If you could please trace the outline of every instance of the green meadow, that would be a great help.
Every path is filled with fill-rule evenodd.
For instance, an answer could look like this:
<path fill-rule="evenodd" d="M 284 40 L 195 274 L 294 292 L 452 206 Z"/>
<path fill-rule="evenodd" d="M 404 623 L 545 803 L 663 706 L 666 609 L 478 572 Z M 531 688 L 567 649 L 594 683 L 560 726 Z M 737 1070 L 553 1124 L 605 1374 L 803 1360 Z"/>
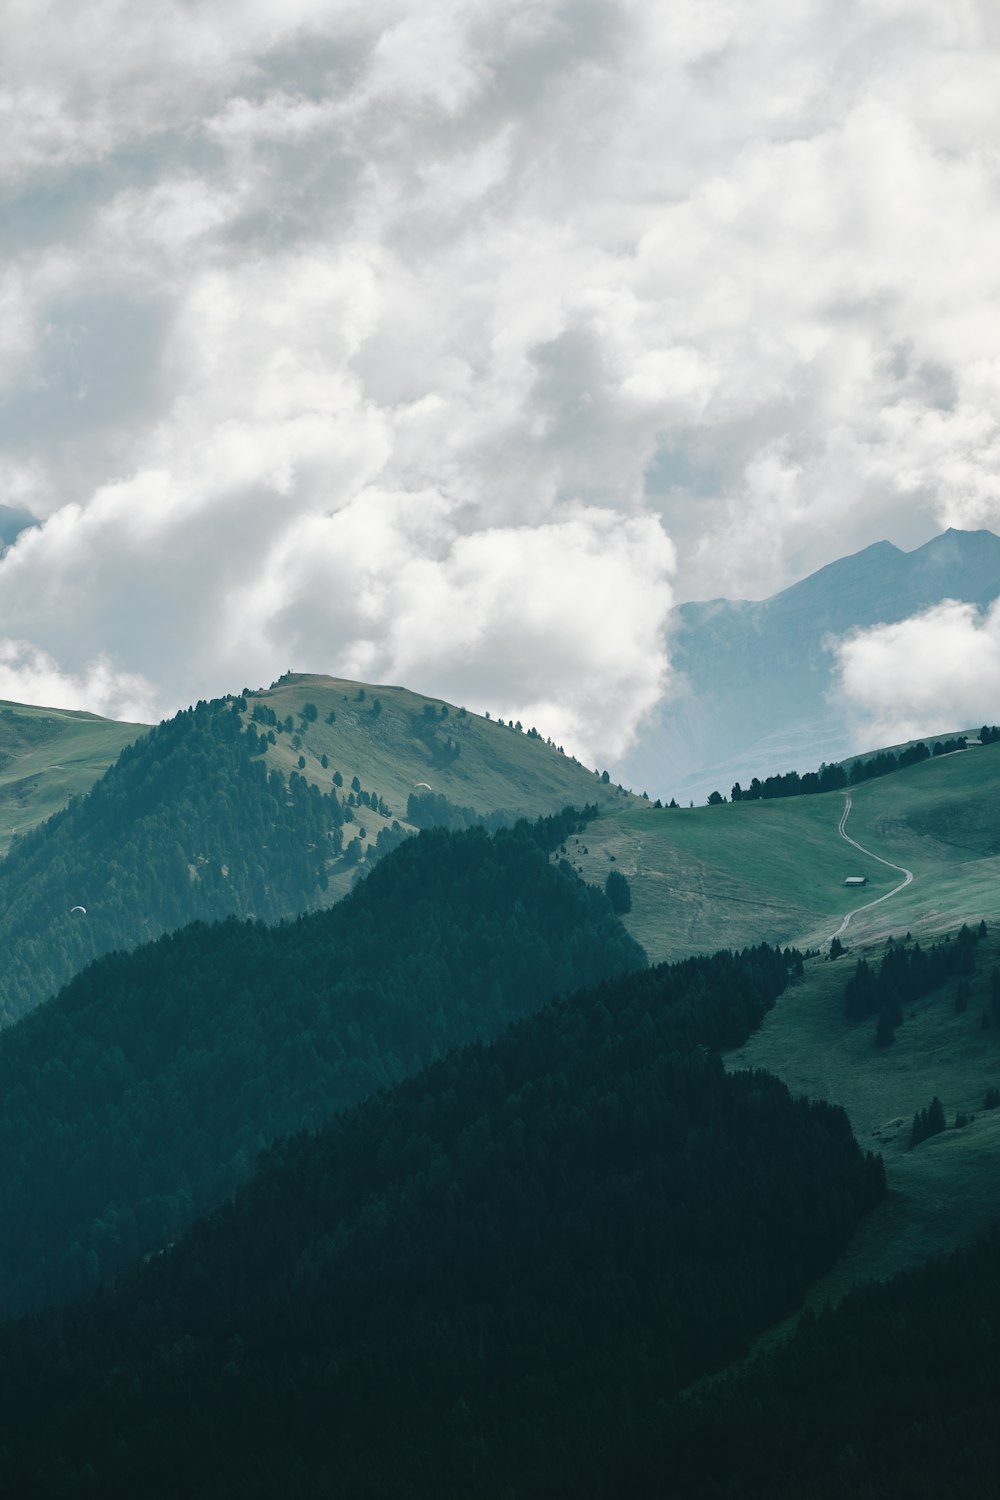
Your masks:
<path fill-rule="evenodd" d="M 658 809 L 643 801 L 616 806 L 567 847 L 567 854 L 586 879 L 603 883 L 610 868 L 618 868 L 631 883 L 633 906 L 626 923 L 654 961 L 766 940 L 807 948 L 826 946 L 848 913 L 891 892 L 904 876 L 847 844 L 837 833 L 845 802 L 842 791 L 818 795 L 681 809 Z M 844 941 L 880 941 L 891 933 L 943 931 L 966 920 L 1000 915 L 1000 746 L 989 746 L 927 761 L 854 788 L 846 832 L 874 854 L 913 871 L 914 883 L 877 906 L 852 917 Z M 864 875 L 868 883 L 860 892 L 844 886 L 846 877 Z"/>
<path fill-rule="evenodd" d="M 107 720 L 91 713 L 23 705 L 0 700 L 0 857 L 7 852 L 13 835 L 24 832 L 58 811 L 72 796 L 85 793 L 117 758 L 122 748 L 142 735 L 149 726 Z"/>

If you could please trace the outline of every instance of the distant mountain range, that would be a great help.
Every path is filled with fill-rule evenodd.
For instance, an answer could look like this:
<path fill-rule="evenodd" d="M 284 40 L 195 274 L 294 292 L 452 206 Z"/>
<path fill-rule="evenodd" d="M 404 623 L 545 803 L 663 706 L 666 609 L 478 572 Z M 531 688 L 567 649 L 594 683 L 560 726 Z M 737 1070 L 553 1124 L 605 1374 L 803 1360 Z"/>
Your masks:
<path fill-rule="evenodd" d="M 908 554 L 885 540 L 831 564 L 763 602 L 720 600 L 684 603 L 673 611 L 670 630 L 674 686 L 615 773 L 623 781 L 654 796 L 692 797 L 699 802 L 716 786 L 726 793 L 735 779 L 815 766 L 873 748 L 859 743 L 830 698 L 835 660 L 828 643 L 856 629 L 897 622 L 949 598 L 985 607 L 1000 595 L 1000 537 L 986 530 L 967 532 L 950 529 Z M 963 726 L 939 725 L 939 732 Z"/>

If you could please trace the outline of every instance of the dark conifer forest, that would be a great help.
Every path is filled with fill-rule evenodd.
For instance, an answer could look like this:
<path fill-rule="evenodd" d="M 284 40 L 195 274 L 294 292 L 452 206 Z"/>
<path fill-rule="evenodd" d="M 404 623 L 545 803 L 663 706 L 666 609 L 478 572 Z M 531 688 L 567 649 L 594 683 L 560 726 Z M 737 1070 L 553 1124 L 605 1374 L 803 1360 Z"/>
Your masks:
<path fill-rule="evenodd" d="M 335 1119 L 317 1136 L 299 1135 L 273 1147 L 234 1201 L 195 1226 L 179 1243 L 89 1299 L 0 1331 L 0 1484 L 17 1496 L 470 1496 L 515 1495 L 553 1452 L 600 1435 L 616 1442 L 690 1380 L 735 1358 L 755 1332 L 794 1308 L 809 1281 L 830 1266 L 884 1186 L 880 1161 L 861 1152 L 840 1109 L 795 1099 L 768 1074 L 726 1074 L 714 1048 L 746 1038 L 798 967 L 798 956 L 763 947 L 630 974 L 543 1008 L 489 1045 L 474 1044 Z"/>
<path fill-rule="evenodd" d="M 644 954 L 616 919 L 604 894 L 549 863 L 545 853 L 579 823 L 574 813 L 497 834 L 427 832 L 408 840 L 340 905 L 271 929 L 258 921 L 196 924 L 129 954 L 110 954 L 87 968 L 58 997 L 0 1036 L 0 1309 L 13 1311 L 74 1290 L 173 1239 L 192 1217 L 217 1203 L 251 1172 L 259 1151 L 280 1135 L 325 1121 L 334 1111 L 396 1082 L 459 1043 L 492 1035 L 561 993 L 644 964 Z"/>
<path fill-rule="evenodd" d="M 535 1500 L 544 1495 L 596 1500 L 615 1495 L 669 1496 L 684 1500 L 859 1500 L 982 1500 L 996 1493 L 1000 1460 L 1000 1237 L 996 1232 L 973 1247 L 878 1284 L 857 1288 L 834 1310 L 804 1315 L 793 1338 L 745 1372 L 711 1385 L 676 1406 L 666 1418 L 602 1454 L 600 1444 L 587 1445 L 549 1467 L 544 1483 L 523 1490 Z"/>

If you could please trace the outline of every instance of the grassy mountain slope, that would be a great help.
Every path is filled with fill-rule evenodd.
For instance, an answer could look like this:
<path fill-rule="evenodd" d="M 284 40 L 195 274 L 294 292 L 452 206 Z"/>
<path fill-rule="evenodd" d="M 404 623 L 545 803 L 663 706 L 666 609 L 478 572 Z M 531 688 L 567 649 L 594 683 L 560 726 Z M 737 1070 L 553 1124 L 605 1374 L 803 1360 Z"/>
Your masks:
<path fill-rule="evenodd" d="M 605 807 L 635 803 L 639 800 L 606 784 L 576 761 L 545 741 L 499 723 L 399 687 L 365 684 L 313 674 L 288 674 L 269 689 L 246 695 L 245 724 L 253 723 L 255 709 L 271 710 L 279 722 L 291 720 L 293 728 L 277 734 L 267 762 L 288 774 L 294 769 L 327 792 L 334 772 L 341 774 L 346 795 L 356 775 L 364 789 L 375 792 L 390 809 L 387 817 L 366 807 L 358 812 L 352 836 L 363 826 L 362 848 L 371 847 L 379 831 L 395 818 L 406 825 L 408 799 L 425 786 L 454 805 L 484 816 L 497 813 L 534 818 L 568 805 L 598 804 Z M 316 707 L 315 719 L 302 714 L 307 703 Z"/>
<path fill-rule="evenodd" d="M 619 869 L 631 883 L 633 908 L 625 922 L 654 960 L 706 951 L 720 944 L 739 946 L 759 939 L 792 943 L 803 948 L 827 943 L 845 914 L 899 886 L 903 876 L 845 844 L 836 831 L 845 806 L 842 792 L 669 811 L 638 802 L 605 815 L 567 846 L 569 856 L 588 881 L 602 883 L 610 869 Z M 1000 916 L 1000 745 L 992 745 L 926 761 L 853 788 L 848 833 L 867 849 L 915 872 L 912 885 L 881 905 L 851 919 L 850 939 L 883 940 L 889 933 L 942 931 L 962 921 Z M 843 886 L 845 877 L 864 874 L 869 883 L 860 894 Z"/>
<path fill-rule="evenodd" d="M 114 761 L 122 749 L 146 732 L 147 726 L 108 720 L 89 713 L 30 706 L 0 700 L 0 857 L 8 851 L 13 836 L 31 829 L 64 806 L 73 796 L 85 794 Z"/>
<path fill-rule="evenodd" d="M 604 895 L 548 863 L 542 844 L 561 836 L 548 822 L 507 831 L 425 832 L 394 851 L 342 904 L 272 929 L 258 923 L 195 924 L 129 954 L 110 954 L 88 967 L 61 994 L 0 1036 L 0 1310 L 20 1309 L 68 1292 L 171 1240 L 193 1215 L 217 1204 L 250 1172 L 259 1151 L 283 1133 L 321 1124 L 332 1112 L 393 1083 L 455 1045 L 495 1033 L 556 995 L 645 964 L 644 955 L 613 915 Z"/>
<path fill-rule="evenodd" d="M 1000 1027 L 993 1022 L 991 974 L 1000 961 L 1000 936 L 995 929 L 978 945 L 967 1010 L 956 1011 L 954 981 L 904 1007 L 905 1018 L 889 1047 L 875 1046 L 875 1019 L 851 1023 L 844 1015 L 843 990 L 860 956 L 875 964 L 887 952 L 885 943 L 854 945 L 838 960 L 807 959 L 803 979 L 785 994 L 760 1031 L 726 1059 L 732 1068 L 767 1068 L 781 1077 L 794 1092 L 838 1103 L 846 1109 L 859 1143 L 883 1154 L 890 1194 L 855 1240 L 846 1257 L 816 1291 L 817 1302 L 841 1296 L 852 1284 L 870 1277 L 884 1277 L 967 1242 L 1000 1218 L 996 1186 L 1000 1176 L 1000 1110 L 982 1110 L 987 1089 L 1000 1087 Z M 910 1148 L 912 1120 L 936 1096 L 941 1100 L 950 1129 Z M 953 1128 L 958 1115 L 972 1117 L 968 1126 Z"/>

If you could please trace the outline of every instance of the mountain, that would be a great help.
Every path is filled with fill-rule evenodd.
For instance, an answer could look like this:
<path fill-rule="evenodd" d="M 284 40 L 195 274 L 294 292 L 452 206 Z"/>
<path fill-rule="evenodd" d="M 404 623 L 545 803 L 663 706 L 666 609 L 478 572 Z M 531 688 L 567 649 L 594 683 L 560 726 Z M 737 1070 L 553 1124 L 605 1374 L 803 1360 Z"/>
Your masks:
<path fill-rule="evenodd" d="M 14 836 L 28 831 L 63 807 L 74 796 L 84 794 L 113 763 L 123 748 L 145 733 L 148 726 L 109 720 L 90 713 L 24 705 L 0 700 L 0 856 L 6 853 Z"/>
<path fill-rule="evenodd" d="M 784 988 L 798 958 L 760 948 L 624 976 L 529 1016 L 490 1045 L 472 1045 L 333 1121 L 321 1132 L 276 1146 L 236 1198 L 176 1244 L 85 1302 L 0 1330 L 0 1371 L 9 1372 L 0 1409 L 0 1477 L 5 1493 L 25 1496 L 269 1497 L 510 1496 L 561 1447 L 596 1435 L 622 1439 L 684 1383 L 740 1353 L 752 1333 L 796 1304 L 810 1279 L 830 1264 L 883 1190 L 880 1164 L 858 1148 L 840 1110 L 799 1100 L 766 1074 L 727 1075 L 712 1047 L 747 1036 Z"/>
<path fill-rule="evenodd" d="M 851 731 L 827 697 L 834 683 L 828 639 L 881 623 L 898 622 L 949 597 L 984 607 L 1000 595 L 1000 538 L 988 531 L 966 532 L 950 529 L 909 554 L 884 541 L 833 563 L 773 597 L 759 602 L 723 600 L 677 605 L 668 630 L 675 685 L 616 772 L 626 784 L 648 788 L 651 794 L 701 801 L 716 786 L 727 792 L 733 781 L 842 759 L 865 748 L 853 742 Z"/>
<path fill-rule="evenodd" d="M 115 948 L 128 948 L 194 920 L 234 915 L 273 920 L 339 899 L 363 870 L 417 827 L 440 825 L 461 829 L 485 818 L 492 827 L 577 804 L 615 805 L 633 801 L 529 730 L 527 734 L 397 688 L 375 688 L 328 678 L 288 676 L 271 688 L 195 705 L 128 746 L 92 789 L 16 841 L 0 867 L 0 939 L 7 958 L 0 975 L 0 1019 L 14 1021 L 57 990 L 90 960 Z"/>
<path fill-rule="evenodd" d="M 98 959 L 52 1000 L 0 1035 L 0 1313 L 58 1297 L 168 1243 L 192 1217 L 221 1201 L 250 1171 L 260 1150 L 285 1133 L 323 1124 L 331 1113 L 413 1073 L 452 1046 L 494 1034 L 557 995 L 645 964 L 645 956 L 613 915 L 607 898 L 546 858 L 578 819 L 565 816 L 488 835 L 480 828 L 455 835 L 438 830 L 407 840 L 337 906 L 276 927 L 254 923 L 195 924 L 130 953 Z"/>

